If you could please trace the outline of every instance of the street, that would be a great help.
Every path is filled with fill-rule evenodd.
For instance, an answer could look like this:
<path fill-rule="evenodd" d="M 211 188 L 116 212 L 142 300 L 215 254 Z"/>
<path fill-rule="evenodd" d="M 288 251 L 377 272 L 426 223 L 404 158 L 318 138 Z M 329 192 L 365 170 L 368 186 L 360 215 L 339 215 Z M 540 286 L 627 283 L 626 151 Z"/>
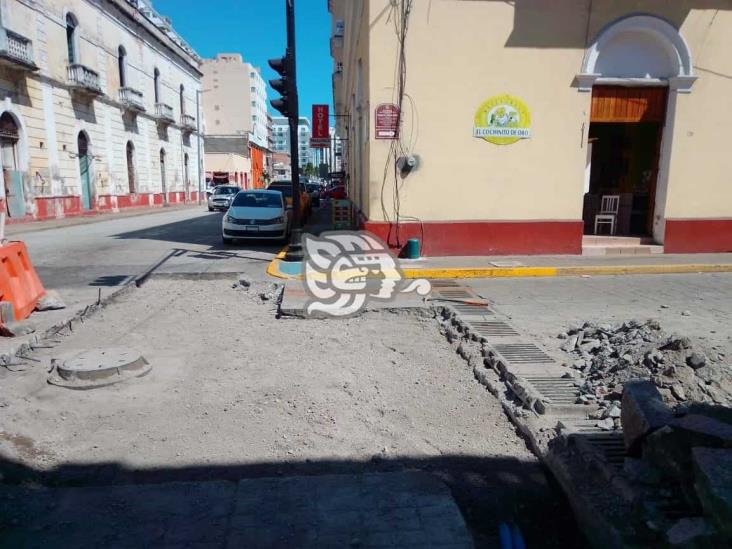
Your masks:
<path fill-rule="evenodd" d="M 203 206 L 181 210 L 163 211 L 131 217 L 113 218 L 77 225 L 46 230 L 23 232 L 23 227 L 13 228 L 10 238 L 23 240 L 27 245 L 31 259 L 45 287 L 57 290 L 70 308 L 96 302 L 100 288 L 104 297 L 131 279 L 143 273 L 172 250 L 205 251 L 236 251 L 249 256 L 252 276 L 263 276 L 262 262 L 269 260 L 281 247 L 275 243 L 239 244 L 233 247 L 223 247 L 221 240 L 221 219 L 223 214 L 219 212 L 210 213 Z"/>
<path fill-rule="evenodd" d="M 57 289 L 73 311 L 96 299 L 99 288 L 111 292 L 148 270 L 150 276 L 142 286 L 124 294 L 74 328 L 35 350 L 31 361 L 16 371 L 0 370 L 4 416 L 0 445 L 5 480 L 16 486 L 34 482 L 60 487 L 44 497 L 75 501 L 83 507 L 104 496 L 95 487 L 137 485 L 156 485 L 149 497 L 164 500 L 177 481 L 212 498 L 211 504 L 223 509 L 230 505 L 215 494 L 238 498 L 228 483 L 250 479 L 253 492 L 267 491 L 258 484 L 272 478 L 311 479 L 318 493 L 330 494 L 330 475 L 353 475 L 357 485 L 364 474 L 421 471 L 441 479 L 449 489 L 477 547 L 496 547 L 500 523 L 518 525 L 529 546 L 573 548 L 585 546 L 565 497 L 506 416 L 498 399 L 476 382 L 470 367 L 446 340 L 431 308 L 370 311 L 354 318 L 317 320 L 278 317 L 278 284 L 265 273 L 269 261 L 279 249 L 277 244 L 220 246 L 220 214 L 191 209 L 100 221 L 22 234 L 46 287 Z M 712 274 L 455 280 L 485 298 L 533 341 L 558 352 L 557 333 L 584 321 L 613 322 L 658 318 L 664 327 L 730 355 L 731 273 Z M 87 391 L 76 391 L 48 384 L 48 366 L 96 348 L 126 348 L 140 353 L 152 369 L 146 376 Z M 298 534 L 285 525 L 267 529 L 276 512 L 261 518 L 256 509 L 233 520 L 222 510 L 216 521 L 245 521 L 248 540 Z M 155 539 L 176 539 L 176 528 L 150 524 Z M 174 506 L 164 510 L 181 520 L 200 520 Z M 229 529 L 213 545 L 222 546 L 236 531 Z M 389 531 L 391 546 L 401 546 L 395 531 Z M 144 492 L 134 489 L 116 497 L 137 497 Z M 114 535 L 122 535 L 128 526 L 119 525 Z M 207 532 L 203 522 L 195 535 Z"/>

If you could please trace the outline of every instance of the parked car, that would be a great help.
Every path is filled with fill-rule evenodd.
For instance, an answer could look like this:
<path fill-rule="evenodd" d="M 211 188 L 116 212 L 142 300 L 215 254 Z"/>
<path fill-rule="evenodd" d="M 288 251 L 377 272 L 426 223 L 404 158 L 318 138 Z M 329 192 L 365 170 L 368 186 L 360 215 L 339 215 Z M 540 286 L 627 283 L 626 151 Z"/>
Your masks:
<path fill-rule="evenodd" d="M 341 185 L 331 187 L 325 191 L 322 195 L 322 199 L 346 199 L 347 197 L 345 186 Z"/>
<path fill-rule="evenodd" d="M 291 181 L 279 181 L 271 183 L 268 187 L 268 190 L 273 190 L 280 191 L 283 195 L 288 208 L 292 208 L 292 185 Z M 300 187 L 300 214 L 301 220 L 304 220 L 310 212 L 311 208 L 311 203 L 310 198 L 306 190 L 305 186 L 301 184 Z"/>
<path fill-rule="evenodd" d="M 212 194 L 207 197 L 208 211 L 221 210 L 227 210 L 236 194 L 241 191 L 240 187 L 232 185 L 219 185 L 214 189 Z"/>
<path fill-rule="evenodd" d="M 281 191 L 257 189 L 237 192 L 222 221 L 222 239 L 224 244 L 230 244 L 236 239 L 280 239 L 285 240 L 289 236 L 291 221 L 291 213 L 287 208 Z"/>

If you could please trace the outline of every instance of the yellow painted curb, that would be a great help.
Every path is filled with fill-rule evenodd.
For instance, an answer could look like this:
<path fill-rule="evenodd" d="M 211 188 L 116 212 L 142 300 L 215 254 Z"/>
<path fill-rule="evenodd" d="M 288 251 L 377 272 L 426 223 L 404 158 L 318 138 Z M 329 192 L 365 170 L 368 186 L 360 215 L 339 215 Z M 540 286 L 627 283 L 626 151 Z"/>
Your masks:
<path fill-rule="evenodd" d="M 457 268 L 408 268 L 401 270 L 405 279 L 454 279 L 487 278 L 542 277 L 573 276 L 603 276 L 643 274 L 668 274 L 732 272 L 732 264 L 689 264 L 647 265 L 570 266 L 560 267 L 513 267 L 503 268 L 499 267 Z M 286 246 L 268 266 L 267 273 L 274 277 L 290 279 L 303 279 L 302 275 L 295 276 L 283 273 L 279 269 L 279 261 L 285 256 Z M 379 279 L 384 276 L 367 275 L 367 278 Z"/>
<path fill-rule="evenodd" d="M 472 278 L 524 277 L 546 277 L 557 276 L 557 268 L 553 267 L 520 267 L 500 268 L 493 267 L 489 268 L 436 268 L 414 269 L 403 269 L 404 277 L 408 279 L 427 278 L 425 279 Z"/>
<path fill-rule="evenodd" d="M 289 244 L 283 247 L 272 260 L 269 264 L 266 271 L 268 275 L 278 278 L 290 279 L 295 278 L 301 278 L 299 277 L 293 277 L 290 275 L 281 272 L 279 268 L 279 262 L 285 257 Z"/>

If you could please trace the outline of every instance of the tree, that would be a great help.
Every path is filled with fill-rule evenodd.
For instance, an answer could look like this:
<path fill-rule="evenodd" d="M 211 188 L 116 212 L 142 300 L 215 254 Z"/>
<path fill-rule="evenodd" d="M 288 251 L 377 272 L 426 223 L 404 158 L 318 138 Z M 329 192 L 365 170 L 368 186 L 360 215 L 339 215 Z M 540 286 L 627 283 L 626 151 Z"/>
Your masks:
<path fill-rule="evenodd" d="M 314 166 L 311 162 L 308 162 L 305 166 L 303 170 L 303 174 L 308 177 L 312 177 L 317 175 L 317 172 Z"/>

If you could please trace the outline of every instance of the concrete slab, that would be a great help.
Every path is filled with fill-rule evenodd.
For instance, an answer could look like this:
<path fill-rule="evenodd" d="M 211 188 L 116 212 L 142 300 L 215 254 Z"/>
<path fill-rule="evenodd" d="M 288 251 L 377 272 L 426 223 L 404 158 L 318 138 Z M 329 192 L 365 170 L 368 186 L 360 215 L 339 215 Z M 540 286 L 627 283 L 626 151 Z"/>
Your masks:
<path fill-rule="evenodd" d="M 399 548 L 407 546 L 422 547 L 473 547 L 472 540 L 463 519 L 446 486 L 436 477 L 420 472 L 353 475 L 334 475 L 252 480 L 243 480 L 239 483 L 227 547 L 233 548 L 244 547 L 254 549 L 276 547 L 320 548 L 325 547 L 364 547 Z"/>
<path fill-rule="evenodd" d="M 313 548 L 358 546 L 389 549 L 400 547 L 473 548 L 472 538 L 447 486 L 436 477 L 426 473 L 406 472 L 248 479 L 236 483 L 223 481 L 73 488 L 4 488 L 0 495 L 0 514 L 3 518 L 3 545 L 10 547 L 38 548 L 45 547 L 113 547 L 117 548 L 160 547 L 260 548 L 283 547 Z"/>

